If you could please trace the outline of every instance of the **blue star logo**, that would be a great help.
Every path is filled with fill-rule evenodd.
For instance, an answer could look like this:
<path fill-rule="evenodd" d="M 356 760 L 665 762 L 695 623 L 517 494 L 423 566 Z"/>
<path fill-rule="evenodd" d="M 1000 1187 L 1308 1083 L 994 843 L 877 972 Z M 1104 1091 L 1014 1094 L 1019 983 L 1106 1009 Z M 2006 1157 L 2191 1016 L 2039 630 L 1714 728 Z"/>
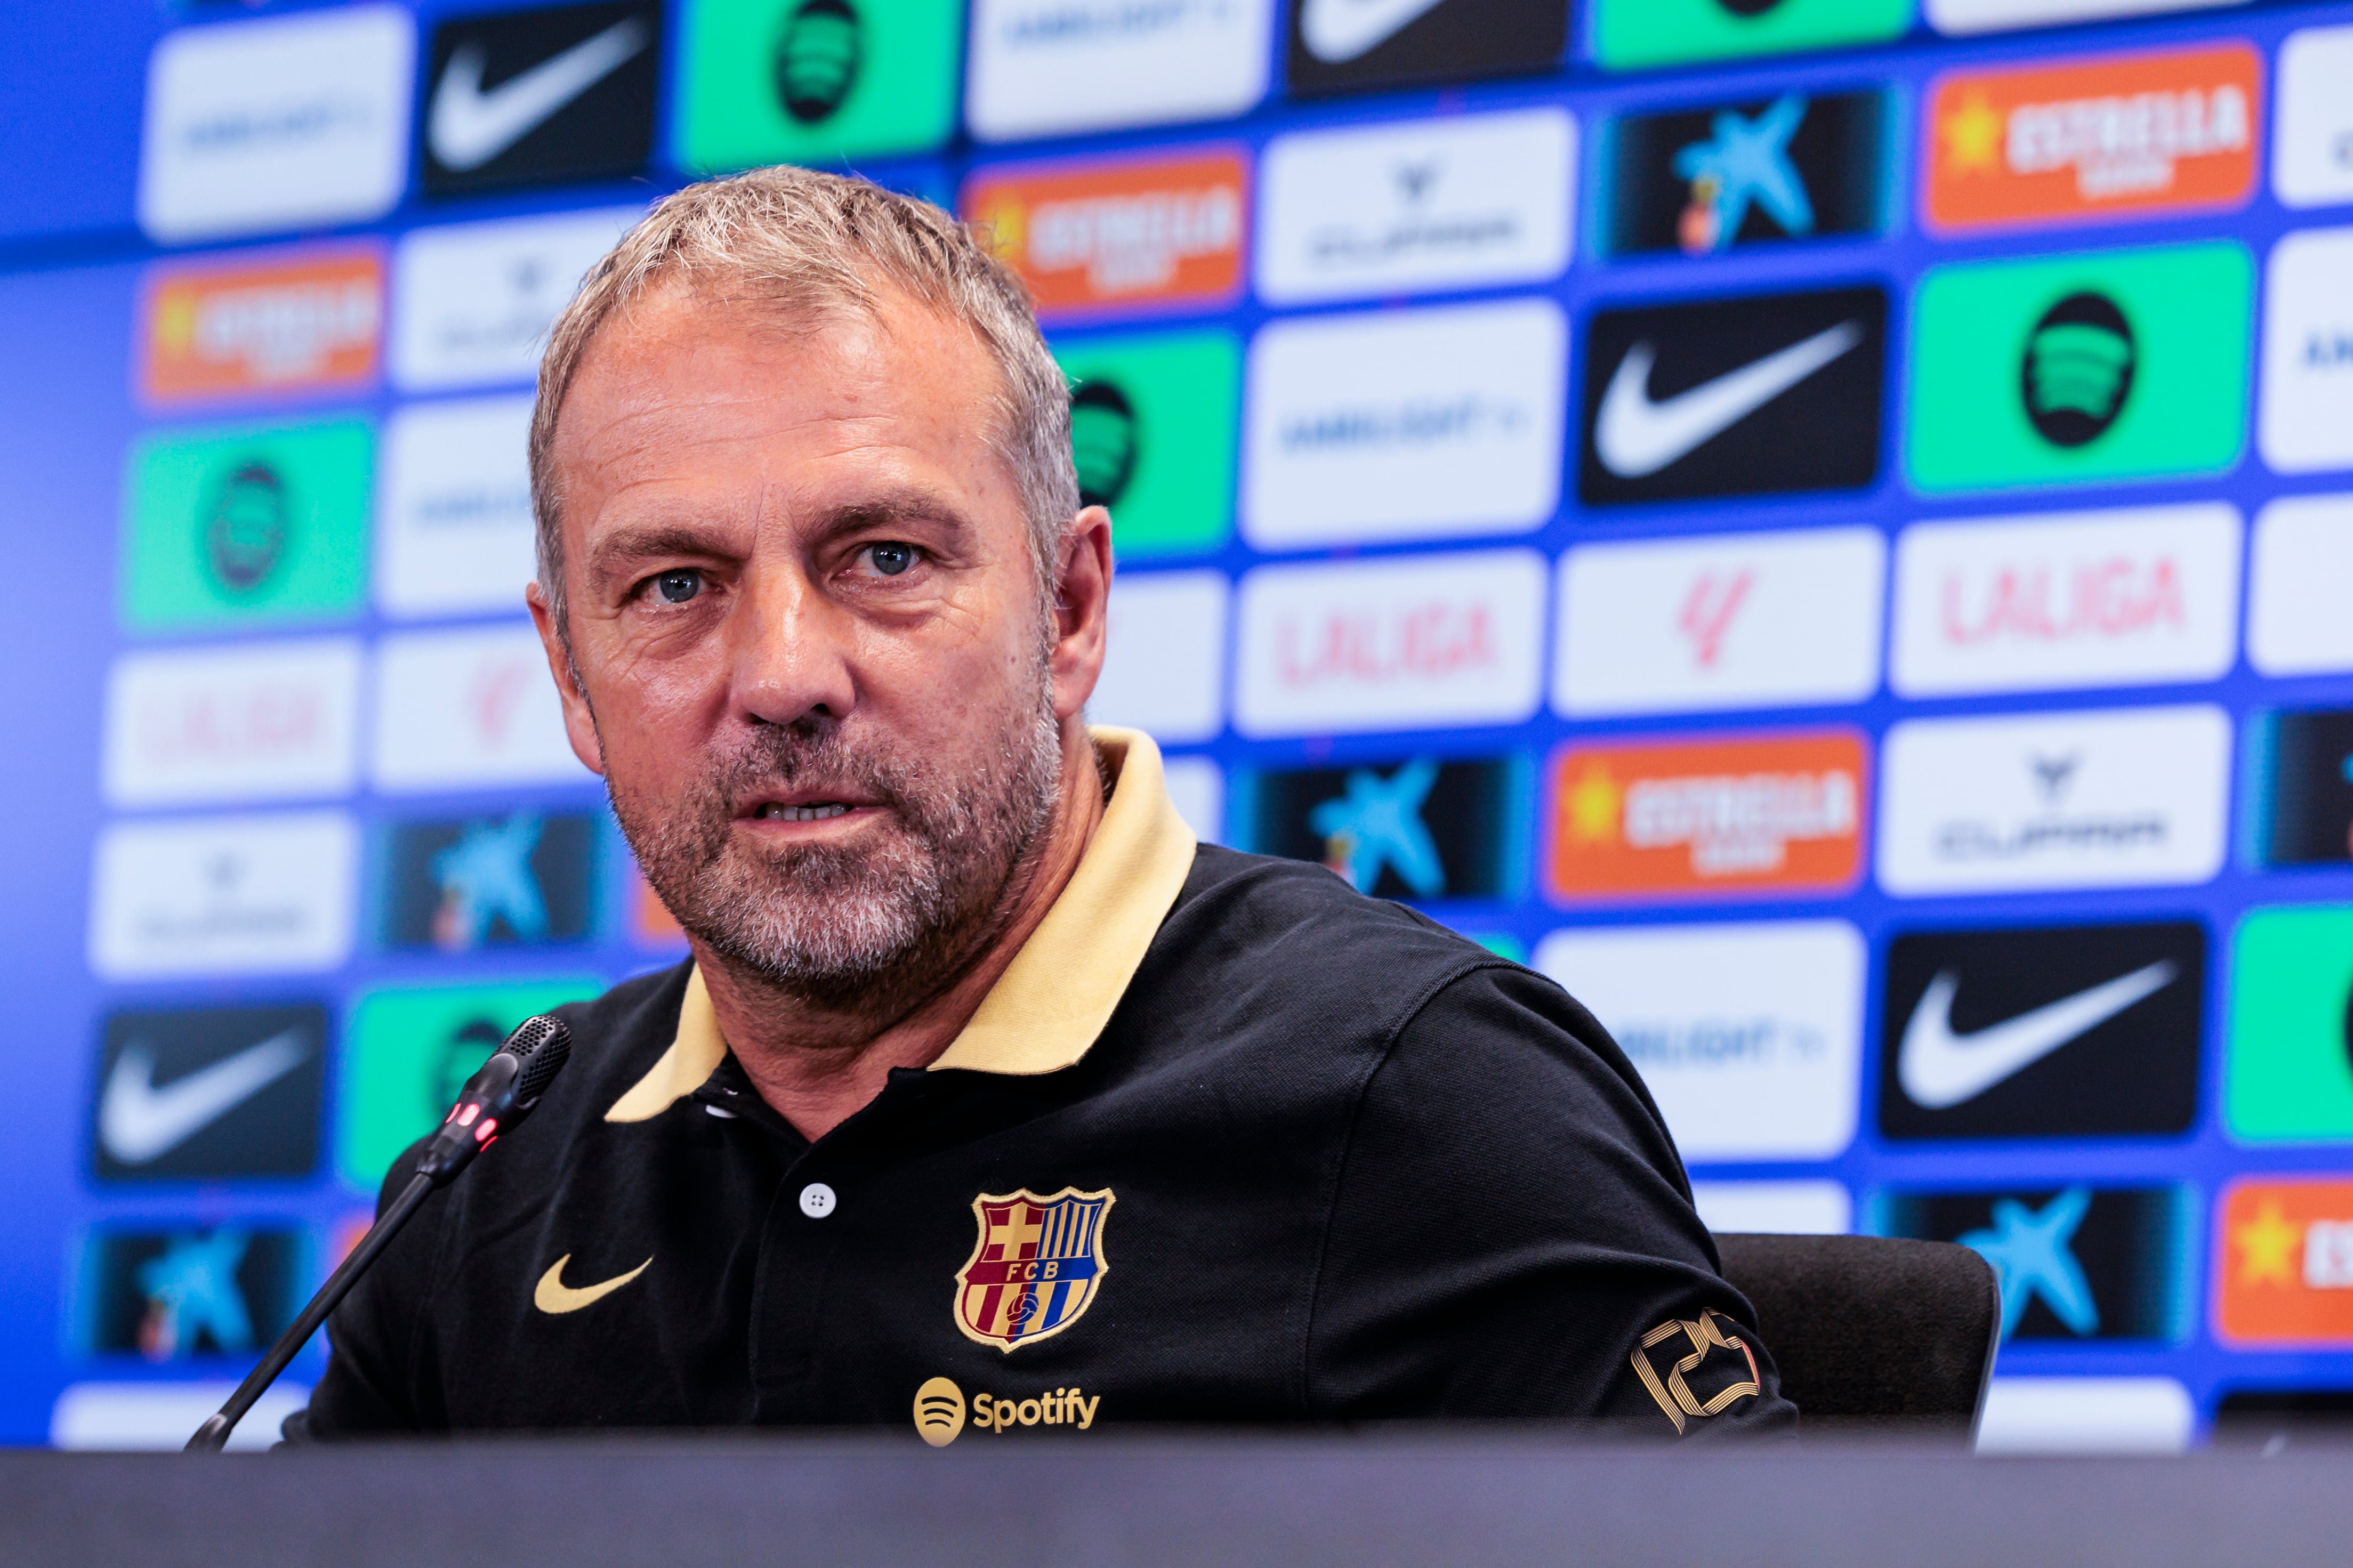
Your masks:
<path fill-rule="evenodd" d="M 2008 1340 L 2032 1298 L 2040 1295 L 2064 1326 L 2078 1336 L 2093 1334 L 2099 1327 L 2099 1314 L 2088 1283 L 2069 1246 L 2093 1199 L 2090 1188 L 2080 1185 L 2066 1188 L 2038 1212 L 2013 1199 L 2001 1198 L 1992 1205 L 1992 1226 L 1962 1234 L 1957 1242 L 1978 1252 L 1995 1270 L 2001 1301 L 2000 1338 Z"/>
<path fill-rule="evenodd" d="M 1386 780 L 1372 769 L 1350 769 L 1345 779 L 1343 795 L 1316 804 L 1308 814 L 1308 826 L 1328 842 L 1327 857 L 1359 891 L 1371 891 L 1385 867 L 1392 868 L 1417 898 L 1435 898 L 1445 892 L 1446 879 L 1438 851 L 1419 812 L 1440 770 L 1436 759 L 1421 758 L 1405 763 Z"/>
<path fill-rule="evenodd" d="M 254 1348 L 254 1331 L 236 1278 L 250 1240 L 241 1228 L 225 1226 L 207 1236 L 187 1232 L 171 1237 L 163 1254 L 140 1264 L 135 1277 L 138 1287 L 148 1299 L 148 1321 L 142 1332 L 142 1347 L 153 1359 L 164 1360 L 193 1348 L 199 1333 L 208 1333 L 221 1352 L 234 1354 Z"/>
<path fill-rule="evenodd" d="M 455 951 L 480 946 L 494 921 L 502 916 L 519 942 L 543 939 L 549 926 L 541 890 L 528 862 L 544 830 L 543 818 L 536 813 L 520 812 L 502 822 L 489 821 L 468 824 L 458 842 L 438 852 L 432 860 L 432 874 L 443 896 L 434 920 L 434 940 L 442 949 Z"/>
<path fill-rule="evenodd" d="M 1753 204 L 1760 205 L 1786 234 L 1795 237 L 1812 233 L 1816 220 L 1804 184 L 1788 157 L 1788 145 L 1809 107 L 1805 97 L 1788 93 L 1767 107 L 1752 121 L 1733 110 L 1719 111 L 1712 120 L 1713 139 L 1692 143 L 1676 152 L 1672 165 L 1674 173 L 1691 184 L 1691 204 L 1684 215 L 1682 237 L 1684 249 L 1696 254 L 1721 252 L 1732 246 Z"/>

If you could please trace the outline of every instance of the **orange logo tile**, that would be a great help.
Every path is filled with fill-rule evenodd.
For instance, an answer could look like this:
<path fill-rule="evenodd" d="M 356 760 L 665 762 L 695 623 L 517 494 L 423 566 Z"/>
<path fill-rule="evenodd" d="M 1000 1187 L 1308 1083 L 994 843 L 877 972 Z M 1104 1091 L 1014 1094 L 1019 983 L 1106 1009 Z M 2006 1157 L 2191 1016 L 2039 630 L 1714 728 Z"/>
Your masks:
<path fill-rule="evenodd" d="M 2353 1180 L 2286 1180 L 2235 1182 L 2225 1193 L 2217 1242 L 2217 1333 L 2225 1341 L 2244 1344 L 2353 1344 Z"/>
<path fill-rule="evenodd" d="M 636 940 L 645 945 L 658 947 L 684 945 L 685 933 L 674 916 L 640 872 L 635 872 L 631 906 L 631 923 Z"/>
<path fill-rule="evenodd" d="M 1867 773 L 1865 742 L 1852 731 L 1831 731 L 1680 742 L 1564 746 L 1550 762 L 1548 883 L 1554 895 L 1569 900 L 1638 895 L 1846 888 L 1859 874 Z"/>
<path fill-rule="evenodd" d="M 1027 282 L 1041 312 L 1111 310 L 1140 306 L 1223 303 L 1238 294 L 1242 276 L 1247 186 L 1247 167 L 1239 153 L 1218 150 L 1187 156 L 982 171 L 965 188 L 964 212 Z"/>
<path fill-rule="evenodd" d="M 161 266 L 148 274 L 141 329 L 142 387 L 151 400 L 169 401 L 362 384 L 376 375 L 384 315 L 384 269 L 380 254 L 372 248 L 313 251 L 241 265 Z"/>
<path fill-rule="evenodd" d="M 1931 227 L 1950 231 L 2083 219 L 2107 214 L 2232 206 L 2246 200 L 2253 186 L 2262 89 L 2260 57 L 2249 45 L 2233 45 L 2114 57 L 2040 68 L 1948 74 L 1936 82 L 1927 116 L 1926 216 Z"/>

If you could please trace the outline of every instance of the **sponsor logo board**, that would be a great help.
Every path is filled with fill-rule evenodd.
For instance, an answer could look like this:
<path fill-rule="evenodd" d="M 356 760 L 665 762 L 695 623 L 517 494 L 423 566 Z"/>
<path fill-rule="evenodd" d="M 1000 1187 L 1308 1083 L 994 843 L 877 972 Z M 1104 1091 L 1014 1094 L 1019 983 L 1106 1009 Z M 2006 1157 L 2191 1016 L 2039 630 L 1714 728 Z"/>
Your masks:
<path fill-rule="evenodd" d="M 505 815 L 394 824 L 385 842 L 383 942 L 389 949 L 457 952 L 578 942 L 589 934 L 594 912 L 600 819 L 591 813 L 548 813 L 521 807 Z"/>
<path fill-rule="evenodd" d="M 2343 281 L 2353 270 L 2353 227 L 2290 234 L 2274 246 L 2267 264 L 2263 343 L 2263 393 L 2257 437 L 2264 462 L 2276 472 L 2299 473 L 2353 467 L 2353 304 Z"/>
<path fill-rule="evenodd" d="M 962 210 L 1028 285 L 1042 316 L 1159 307 L 1214 308 L 1232 301 L 1240 289 L 1248 199 L 1247 166 L 1238 150 L 1209 149 L 1115 160 L 982 169 L 965 184 Z"/>
<path fill-rule="evenodd" d="M 2262 61 L 2252 46 L 2236 42 L 2201 47 L 2084 58 L 2021 68 L 1947 73 L 1933 85 L 1926 118 L 1925 216 L 1929 226 L 1947 233 L 2081 221 L 2100 216 L 2234 208 L 2250 197 L 2255 179 L 2255 146 L 2262 117 Z"/>
<path fill-rule="evenodd" d="M 2225 1093 L 2225 1121 L 2233 1138 L 2251 1143 L 2353 1141 L 2353 905 L 2324 904 L 2250 910 L 2234 933 Z"/>
<path fill-rule="evenodd" d="M 2201 883 L 2218 873 L 2223 860 L 2231 744 L 2231 720 L 2219 707 L 2178 707 L 1904 721 L 1885 739 L 1877 878 L 1896 896 Z"/>
<path fill-rule="evenodd" d="M 102 1024 L 90 1118 L 92 1167 L 99 1183 L 303 1176 L 317 1164 L 329 1023 L 328 1009 L 316 1002 L 274 1005 L 117 1011 Z"/>
<path fill-rule="evenodd" d="M 2328 1176 L 2236 1180 L 2225 1189 L 2216 1217 L 2215 1322 L 2218 1338 L 2239 1346 L 2307 1345 L 2321 1347 L 2353 1345 L 2353 1182 Z"/>
<path fill-rule="evenodd" d="M 1706 739 L 1563 745 L 1551 760 L 1547 891 L 1564 901 L 1662 895 L 1742 895 L 1846 889 L 1859 875 L 1868 781 L 1867 742 L 1854 731 L 1821 730 Z"/>
<path fill-rule="evenodd" d="M 1609 200 L 1596 225 L 1599 249 L 1605 255 L 1713 255 L 1776 242 L 1876 234 L 1887 226 L 1887 169 L 1891 160 L 1890 111 L 1881 92 L 1856 91 L 1811 95 L 1789 91 L 1775 98 L 1618 118 L 1608 124 L 1600 162 L 1609 174 Z"/>
<path fill-rule="evenodd" d="M 382 988 L 364 993 L 353 1006 L 348 1030 L 348 1058 L 342 1066 L 337 1110 L 336 1169 L 344 1184 L 362 1192 L 375 1193 L 396 1157 L 443 1120 L 465 1082 L 522 1020 L 565 1004 L 592 998 L 607 989 L 603 980 L 590 975 L 555 975 L 489 985 Z"/>
<path fill-rule="evenodd" d="M 128 626 L 142 632 L 263 626 L 337 618 L 356 611 L 363 595 L 374 441 L 370 426 L 354 418 L 291 425 L 159 432 L 139 439 L 129 456 L 121 613 Z"/>
<path fill-rule="evenodd" d="M 1592 49 L 1604 69 L 1620 70 L 1873 42 L 1901 37 L 1912 24 L 1914 0 L 1595 0 Z"/>
<path fill-rule="evenodd" d="M 406 180 L 410 81 L 416 47 L 415 25 L 405 6 L 369 4 L 338 11 L 242 20 L 167 31 L 150 57 L 136 203 L 139 226 L 152 237 L 167 244 L 369 220 L 390 211 L 400 200 Z"/>
<path fill-rule="evenodd" d="M 2301 208 L 2353 201 L 2353 100 L 2342 89 L 2353 68 L 2353 26 L 2302 29 L 2290 35 L 2280 47 L 2272 171 L 2274 194 L 2284 206 Z"/>
<path fill-rule="evenodd" d="M 1241 850 L 1321 863 L 1361 892 L 1382 898 L 1423 901 L 1515 896 L 1520 889 L 1525 855 L 1519 837 L 1531 795 L 1531 770 L 1523 757 L 1447 759 L 1423 753 L 1408 759 L 1336 767 L 1245 771 L 1236 776 L 1230 805 L 1231 844 Z"/>
<path fill-rule="evenodd" d="M 688 0 L 682 26 L 683 78 L 677 98 L 675 132 L 681 161 L 691 169 L 713 174 L 780 162 L 814 163 L 925 152 L 944 142 L 954 129 L 960 11 L 954 0 Z"/>
<path fill-rule="evenodd" d="M 2078 1184 L 2063 1187 L 1977 1191 L 1883 1191 L 1870 1204 L 1872 1234 L 1958 1243 L 1980 1253 L 1995 1272 L 2001 1297 L 2000 1342 L 2175 1342 L 2184 1338 L 2189 1326 L 2183 1277 L 2192 1256 L 2195 1205 L 2189 1189 L 2172 1185 L 2105 1186 Z"/>
<path fill-rule="evenodd" d="M 1210 551 L 1230 537 L 1241 368 L 1240 344 L 1229 331 L 1212 330 L 1076 340 L 1057 344 L 1057 357 L 1072 386 L 1071 423 L 1073 453 L 1082 504 L 1106 506 L 1113 513 L 1115 553 L 1123 563 Z"/>
<path fill-rule="evenodd" d="M 1287 87 L 1297 97 L 1438 81 L 1454 81 L 1549 70 L 1558 62 L 1568 42 L 1568 9 L 1557 0 L 1290 0 L 1287 47 Z"/>
<path fill-rule="evenodd" d="M 1563 558 L 1553 705 L 1565 717 L 1852 702 L 1867 698 L 1877 687 L 1886 546 L 1879 530 L 1857 527 L 1576 546 Z"/>
<path fill-rule="evenodd" d="M 2246 250 L 2232 242 L 2203 243 L 1944 266 L 1926 273 L 1915 291 L 1906 452 L 1908 474 L 1915 489 L 1933 493 L 2217 472 L 2237 461 L 2244 426 L 2253 267 Z"/>
<path fill-rule="evenodd" d="M 974 0 L 965 118 L 975 138 L 993 142 L 1230 117 L 1247 112 L 1265 96 L 1269 77 L 1273 0 L 1175 0 L 1150 5 L 1124 5 L 1118 0 Z"/>
<path fill-rule="evenodd" d="M 1879 1127 L 1892 1141 L 2160 1135 L 2188 1132 L 2197 1114 L 2207 946 L 2204 928 L 2194 921 L 1902 932 L 1888 945 L 1883 997 Z"/>
<path fill-rule="evenodd" d="M 1641 1073 L 1684 1158 L 1695 1162 L 1833 1158 L 1853 1140 L 1860 1075 L 1865 951 L 1861 932 L 1842 921 L 1556 931 L 1539 943 L 1535 965 L 1571 992 L 1606 1027 Z"/>
<path fill-rule="evenodd" d="M 143 280 L 139 330 L 141 389 L 146 399 L 158 404 L 241 395 L 364 387 L 376 376 L 384 310 L 384 268 L 381 251 L 371 247 L 309 248 L 259 262 L 158 265 Z"/>
<path fill-rule="evenodd" d="M 1914 525 L 1898 539 L 1891 683 L 1905 697 L 2209 680 L 2225 674 L 2236 658 L 2241 524 L 2235 509 L 2219 502 Z"/>
<path fill-rule="evenodd" d="M 100 978 L 128 980 L 187 975 L 323 971 L 339 967 L 351 951 L 357 856 L 356 829 L 348 816 L 317 812 L 113 825 L 102 830 L 96 846 L 89 946 L 90 967 Z"/>
<path fill-rule="evenodd" d="M 248 643 L 234 647 L 127 654 L 118 657 L 109 675 L 103 754 L 104 795 L 114 805 L 140 806 L 343 795 L 355 784 L 361 652 L 357 642 L 341 638 Z"/>
<path fill-rule="evenodd" d="M 394 308 L 390 353 L 392 378 L 400 390 L 414 393 L 534 379 L 548 330 L 586 272 L 644 213 L 641 207 L 620 207 L 420 228 L 402 236 L 394 255 Z"/>
<path fill-rule="evenodd" d="M 229 1222 L 209 1226 L 97 1229 L 83 1237 L 74 1348 L 96 1357 L 134 1356 L 158 1365 L 218 1358 L 251 1358 L 290 1326 L 309 1279 L 309 1250 L 301 1232 L 291 1227 Z"/>
<path fill-rule="evenodd" d="M 1270 736 L 1519 723 L 1535 715 L 1540 697 L 1545 562 L 1533 551 L 1500 551 L 1356 563 L 1261 566 L 1244 576 L 1240 592 L 1236 728 L 1246 736 Z"/>
<path fill-rule="evenodd" d="M 1695 1180 L 1692 1183 L 1694 1205 L 1705 1226 L 1718 1235 L 1747 1233 L 1816 1235 L 1847 1235 L 1852 1228 L 1852 1196 L 1847 1188 L 1837 1181 L 1807 1179 L 1782 1181 Z"/>
<path fill-rule="evenodd" d="M 527 459 L 532 397 L 516 396 L 406 405 L 396 410 L 385 428 L 374 596 L 386 615 L 404 617 L 520 610 L 537 567 Z"/>
<path fill-rule="evenodd" d="M 399 634 L 381 641 L 376 663 L 371 773 L 375 788 L 387 793 L 414 793 L 533 783 L 587 783 L 590 777 L 571 750 L 557 695 L 537 633 L 525 626 Z"/>
<path fill-rule="evenodd" d="M 2347 586 L 2353 584 L 2353 495 L 2283 498 L 2267 505 L 2256 519 L 2250 570 L 2247 644 L 2248 661 L 2262 674 L 2277 677 L 2353 669 L 2353 617 L 2345 614 Z"/>
<path fill-rule="evenodd" d="M 1867 287 L 1599 310 L 1589 319 L 1586 333 L 1579 499 L 1593 505 L 1866 487 L 1878 474 L 1886 295 L 1880 288 Z"/>
<path fill-rule="evenodd" d="M 1571 259 L 1577 124 L 1564 110 L 1547 109 L 1297 132 L 1273 139 L 1261 157 L 1255 287 L 1262 299 L 1277 305 L 1548 281 L 1563 273 Z"/>
<path fill-rule="evenodd" d="M 1103 670 L 1088 706 L 1094 721 L 1141 728 L 1165 744 L 1210 740 L 1224 729 L 1224 655 L 1229 584 L 1220 572 L 1202 571 L 1131 575 L 1113 582 L 1108 609 L 1108 649 Z"/>
<path fill-rule="evenodd" d="M 1276 321 L 1257 334 L 1250 357 L 1241 520 L 1244 535 L 1261 550 L 1528 531 L 1549 520 L 1558 502 L 1567 324 L 1559 307 L 1546 299 Z"/>
<path fill-rule="evenodd" d="M 619 1 L 465 16 L 442 20 L 434 30 L 417 115 L 417 158 L 423 189 L 433 197 L 582 180 L 627 178 L 641 170 L 651 153 L 662 26 L 661 6 L 648 0 Z"/>
<path fill-rule="evenodd" d="M 2253 860 L 2264 867 L 2333 865 L 2353 861 L 2353 708 L 2263 711 L 2250 719 L 2248 783 L 2253 795 L 2250 842 Z"/>

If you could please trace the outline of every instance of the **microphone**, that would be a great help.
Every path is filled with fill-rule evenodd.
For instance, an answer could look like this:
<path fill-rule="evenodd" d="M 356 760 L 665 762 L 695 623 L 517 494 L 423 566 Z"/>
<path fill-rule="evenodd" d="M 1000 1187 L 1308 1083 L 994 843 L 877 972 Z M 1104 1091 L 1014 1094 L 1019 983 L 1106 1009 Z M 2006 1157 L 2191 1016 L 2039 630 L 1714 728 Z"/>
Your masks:
<path fill-rule="evenodd" d="M 267 1390 L 434 1189 L 450 1183 L 501 1135 L 522 1122 L 568 1058 L 572 1043 L 567 1025 L 554 1016 L 539 1014 L 522 1023 L 466 1084 L 442 1125 L 427 1143 L 408 1183 L 231 1396 L 190 1438 L 184 1451 L 218 1451 L 225 1445 L 237 1424 Z"/>

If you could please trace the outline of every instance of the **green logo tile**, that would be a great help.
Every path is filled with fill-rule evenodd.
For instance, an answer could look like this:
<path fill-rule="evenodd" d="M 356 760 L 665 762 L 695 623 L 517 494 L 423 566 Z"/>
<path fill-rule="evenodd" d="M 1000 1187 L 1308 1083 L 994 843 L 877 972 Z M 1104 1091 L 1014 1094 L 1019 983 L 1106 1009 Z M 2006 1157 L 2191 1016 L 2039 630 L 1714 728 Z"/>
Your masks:
<path fill-rule="evenodd" d="M 1073 385 L 1072 441 L 1083 500 L 1111 509 L 1117 558 L 1129 562 L 1215 550 L 1229 537 L 1235 480 L 1240 353 L 1238 339 L 1224 331 L 1204 331 L 1081 340 L 1059 347 L 1058 357 Z"/>
<path fill-rule="evenodd" d="M 1918 490 L 1938 492 L 2219 472 L 2238 460 L 2245 424 L 2253 266 L 2247 251 L 2234 243 L 2214 242 L 1938 268 L 1926 274 L 1915 292 L 1906 440 L 1908 474 Z"/>
<path fill-rule="evenodd" d="M 681 160 L 693 170 L 719 173 L 778 162 L 810 163 L 932 151 L 952 132 L 963 17 L 959 0 L 692 0 L 684 21 L 684 73 L 676 130 Z"/>
<path fill-rule="evenodd" d="M 351 614 L 362 605 L 367 561 L 373 433 L 364 421 L 350 419 L 295 425 L 164 432 L 137 442 L 128 458 L 121 603 L 125 624 L 141 631 L 319 620 Z"/>
<path fill-rule="evenodd" d="M 500 984 L 432 988 L 390 988 L 365 993 L 357 1002 L 346 1035 L 348 1054 L 341 1078 L 335 1164 L 344 1183 L 358 1190 L 374 1194 L 395 1158 L 444 1118 L 459 1088 L 522 1019 L 565 1003 L 594 997 L 607 988 L 600 977 L 575 975 Z"/>
<path fill-rule="evenodd" d="M 1604 68 L 1617 70 L 1873 42 L 1901 37 L 1912 25 L 1914 0 L 1599 0 L 1593 32 L 1594 53 Z"/>
<path fill-rule="evenodd" d="M 2348 1029 L 2348 996 L 2353 996 L 2353 904 L 2257 910 L 2244 917 L 2234 936 L 2225 1079 L 2226 1121 L 2233 1136 L 2248 1142 L 2353 1141 L 2353 1029 Z"/>

